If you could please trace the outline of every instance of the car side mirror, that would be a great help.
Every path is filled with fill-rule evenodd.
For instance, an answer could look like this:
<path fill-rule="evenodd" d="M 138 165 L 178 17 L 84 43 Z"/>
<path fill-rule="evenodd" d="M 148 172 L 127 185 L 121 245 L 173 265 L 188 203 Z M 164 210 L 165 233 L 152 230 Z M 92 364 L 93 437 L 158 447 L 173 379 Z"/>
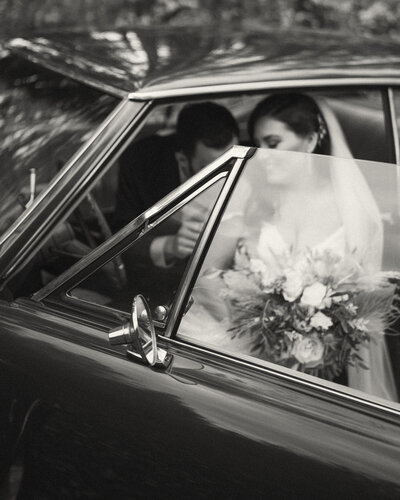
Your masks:
<path fill-rule="evenodd" d="M 146 300 L 142 295 L 135 295 L 132 306 L 131 320 L 120 327 L 112 329 L 109 334 L 109 340 L 112 345 L 128 345 L 127 354 L 135 359 L 141 359 L 146 365 L 166 368 L 172 360 L 172 356 L 162 349 L 158 348 L 157 343 L 157 338 L 151 312 Z"/>

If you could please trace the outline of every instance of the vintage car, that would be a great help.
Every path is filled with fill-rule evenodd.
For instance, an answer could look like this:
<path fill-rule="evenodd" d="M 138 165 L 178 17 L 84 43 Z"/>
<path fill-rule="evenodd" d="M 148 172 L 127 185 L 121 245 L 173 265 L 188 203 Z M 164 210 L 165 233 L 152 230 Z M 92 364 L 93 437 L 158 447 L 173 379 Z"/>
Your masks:
<path fill-rule="evenodd" d="M 0 215 L 0 457 L 3 498 L 164 498 L 400 498 L 400 408 L 397 394 L 389 398 L 352 384 L 344 366 L 320 361 L 329 352 L 336 355 L 343 339 L 352 339 L 353 365 L 360 365 L 357 372 L 375 374 L 377 384 L 390 370 L 398 391 L 400 376 L 397 285 L 400 268 L 400 155 L 398 133 L 400 122 L 400 45 L 394 42 L 306 31 L 228 30 L 193 28 L 139 28 L 124 32 L 54 33 L 35 38 L 11 40 L 0 55 L 1 208 Z M 367 283 L 358 266 L 345 268 L 346 257 L 326 262 L 311 251 L 304 264 L 313 268 L 302 289 L 288 299 L 282 275 L 267 279 L 270 267 L 243 250 L 234 268 L 218 269 L 213 260 L 214 250 L 226 249 L 226 228 L 235 227 L 235 245 L 242 241 L 237 216 L 262 224 L 271 187 L 265 182 L 265 164 L 281 170 L 297 164 L 297 174 L 305 164 L 326 172 L 357 172 L 350 201 L 355 202 L 361 184 L 376 207 L 375 231 L 369 233 L 370 242 L 382 235 L 382 265 Z M 127 147 L 145 136 L 174 132 L 177 114 L 185 103 L 208 100 L 230 108 L 241 128 L 241 142 L 117 232 L 111 227 L 117 192 L 119 157 Z M 246 133 L 247 120 L 256 103 L 272 92 L 294 90 L 325 100 L 341 125 L 354 158 L 342 158 L 255 149 Z M 139 249 L 157 229 L 201 198 L 209 212 L 191 257 L 173 282 L 166 282 L 162 271 L 141 262 Z M 287 349 L 309 335 L 317 342 L 311 364 L 294 351 L 287 357 Z M 372 347 L 385 345 L 390 357 L 378 375 L 367 354 Z M 317 281 L 325 302 L 306 301 L 304 291 Z M 353 219 L 344 229 L 351 235 L 364 229 L 362 219 Z M 138 255 L 128 275 L 125 263 L 126 255 Z M 228 304 L 231 317 L 219 313 Z M 284 308 L 285 322 L 276 321 Z M 350 214 L 346 204 L 337 209 Z M 168 294 L 160 299 L 160 287 Z"/>

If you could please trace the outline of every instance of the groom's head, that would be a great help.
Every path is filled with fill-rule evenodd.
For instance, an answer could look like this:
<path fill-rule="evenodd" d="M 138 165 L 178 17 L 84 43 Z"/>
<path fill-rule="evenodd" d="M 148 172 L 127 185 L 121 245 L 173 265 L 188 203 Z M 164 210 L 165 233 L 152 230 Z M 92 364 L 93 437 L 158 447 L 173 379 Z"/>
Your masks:
<path fill-rule="evenodd" d="M 224 107 L 212 102 L 203 102 L 187 105 L 182 109 L 179 115 L 177 125 L 177 138 L 178 144 L 175 156 L 180 168 L 185 172 L 188 177 L 193 175 L 217 158 L 232 146 L 238 142 L 239 134 L 238 126 L 232 114 Z"/>

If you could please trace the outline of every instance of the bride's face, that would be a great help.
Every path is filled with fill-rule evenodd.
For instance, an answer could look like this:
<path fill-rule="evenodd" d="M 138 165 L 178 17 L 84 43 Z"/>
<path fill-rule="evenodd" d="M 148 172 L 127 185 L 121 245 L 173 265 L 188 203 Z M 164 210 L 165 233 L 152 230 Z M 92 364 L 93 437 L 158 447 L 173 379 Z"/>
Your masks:
<path fill-rule="evenodd" d="M 283 122 L 274 118 L 267 116 L 261 118 L 255 123 L 254 136 L 257 146 L 263 148 L 311 153 L 315 149 L 317 142 L 317 134 L 315 133 L 309 134 L 303 137 L 297 134 Z"/>
<path fill-rule="evenodd" d="M 294 152 L 311 153 L 315 148 L 317 141 L 317 134 L 313 133 L 304 137 L 297 134 L 283 122 L 271 117 L 266 116 L 259 119 L 255 126 L 254 135 L 257 146 L 263 148 Z M 267 179 L 270 184 L 283 185 L 297 184 L 307 176 L 309 169 L 304 165 L 305 161 L 304 157 L 299 155 L 288 155 L 283 153 L 278 155 L 272 155 L 265 164 Z"/>

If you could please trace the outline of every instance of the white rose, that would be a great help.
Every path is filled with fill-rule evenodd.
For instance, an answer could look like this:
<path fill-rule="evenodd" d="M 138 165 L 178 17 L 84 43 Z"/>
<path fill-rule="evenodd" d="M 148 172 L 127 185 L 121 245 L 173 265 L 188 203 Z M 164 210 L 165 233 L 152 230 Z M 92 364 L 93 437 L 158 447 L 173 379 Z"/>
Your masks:
<path fill-rule="evenodd" d="M 308 337 L 303 337 L 301 340 L 297 340 L 294 344 L 292 351 L 293 356 L 300 362 L 298 363 L 304 364 L 308 368 L 313 368 L 318 366 L 323 361 L 324 347 L 321 341 L 316 335 L 313 335 Z"/>
<path fill-rule="evenodd" d="M 267 291 L 273 291 L 273 283 L 277 280 L 278 276 L 271 267 L 266 266 L 266 264 L 260 259 L 250 259 L 250 269 L 253 273 L 259 275 L 262 287 Z"/>
<path fill-rule="evenodd" d="M 255 273 L 259 273 L 263 274 L 267 272 L 267 267 L 264 262 L 260 259 L 250 259 L 250 270 Z"/>
<path fill-rule="evenodd" d="M 289 270 L 285 273 L 286 279 L 282 286 L 282 292 L 283 296 L 288 302 L 292 302 L 296 300 L 301 294 L 303 290 L 303 282 L 301 274 L 294 270 Z"/>
<path fill-rule="evenodd" d="M 317 307 L 321 306 L 324 298 L 325 298 L 327 291 L 327 287 L 319 282 L 318 282 L 306 287 L 303 292 L 301 299 L 301 303 L 308 306 Z"/>
<path fill-rule="evenodd" d="M 320 328 L 324 330 L 326 330 L 331 326 L 333 325 L 331 318 L 319 311 L 312 317 L 310 321 L 310 325 L 314 328 Z"/>

